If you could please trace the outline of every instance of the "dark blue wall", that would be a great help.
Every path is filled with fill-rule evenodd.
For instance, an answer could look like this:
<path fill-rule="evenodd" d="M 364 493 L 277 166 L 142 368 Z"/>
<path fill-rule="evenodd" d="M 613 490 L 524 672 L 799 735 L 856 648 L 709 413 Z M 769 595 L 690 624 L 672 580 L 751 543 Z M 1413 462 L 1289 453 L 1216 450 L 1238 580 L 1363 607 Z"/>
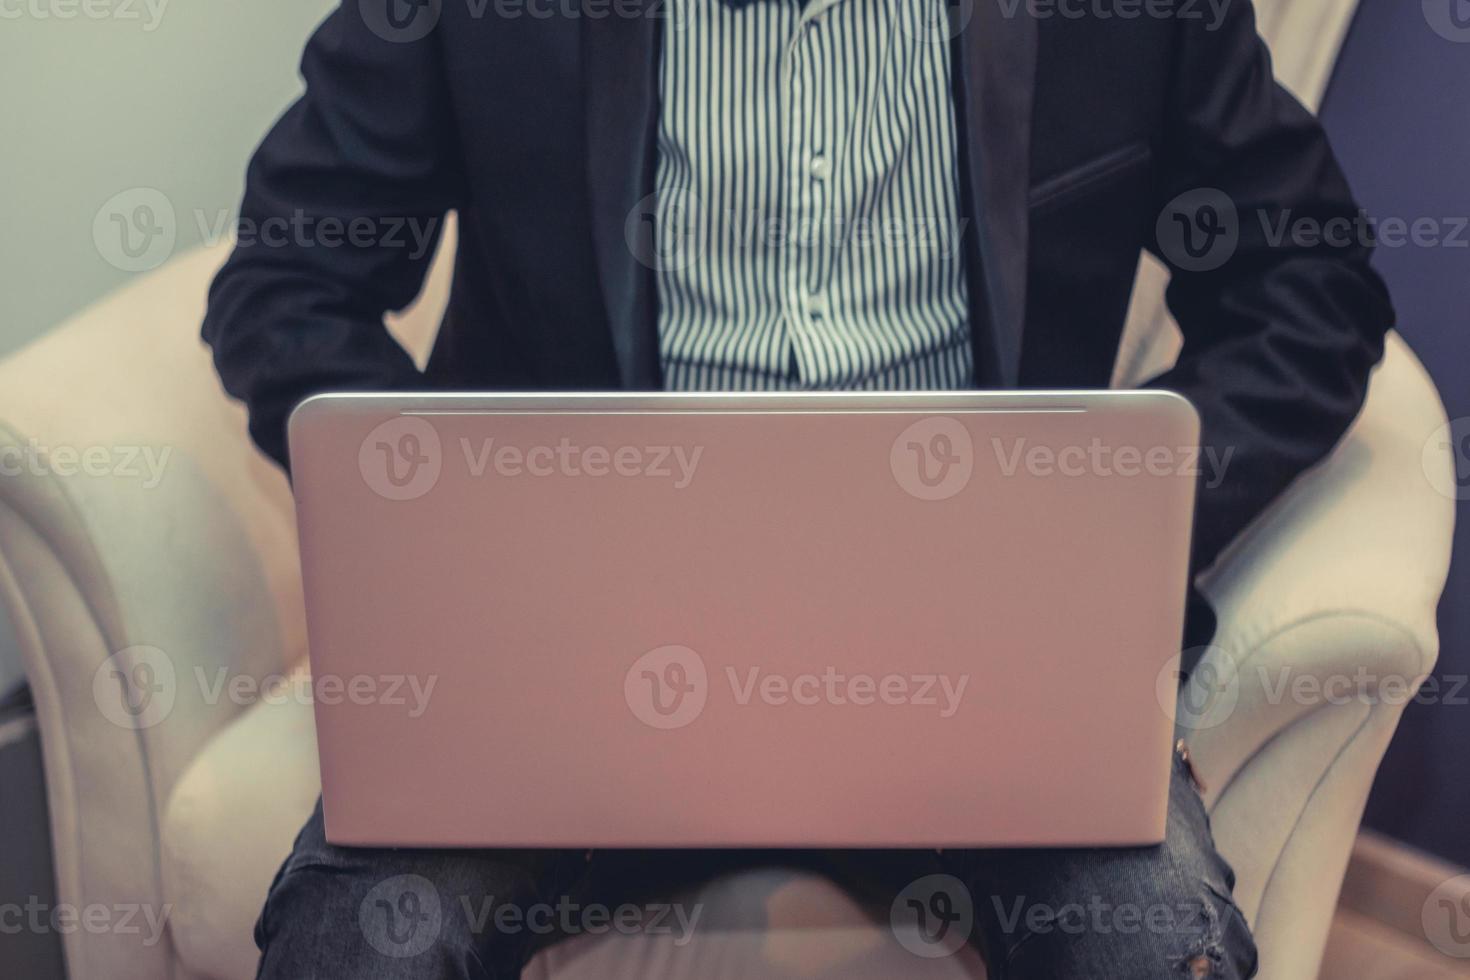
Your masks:
<path fill-rule="evenodd" d="M 1321 114 L 1360 200 L 1375 218 L 1470 218 L 1470 1 L 1455 0 L 1362 0 Z M 1368 809 L 1367 824 L 1387 834 L 1470 867 L 1470 688 L 1466 688 L 1455 703 L 1412 704 L 1381 771 Z M 1403 334 L 1434 376 L 1451 418 L 1470 417 L 1470 231 L 1461 229 L 1458 246 L 1379 248 L 1375 263 L 1391 284 Z M 1448 679 L 1470 674 L 1470 502 L 1460 502 L 1454 566 L 1440 611 L 1442 650 L 1437 673 Z M 1470 457 L 1457 460 L 1461 476 L 1470 476 Z M 1453 31 L 1452 12 L 1466 28 Z"/>

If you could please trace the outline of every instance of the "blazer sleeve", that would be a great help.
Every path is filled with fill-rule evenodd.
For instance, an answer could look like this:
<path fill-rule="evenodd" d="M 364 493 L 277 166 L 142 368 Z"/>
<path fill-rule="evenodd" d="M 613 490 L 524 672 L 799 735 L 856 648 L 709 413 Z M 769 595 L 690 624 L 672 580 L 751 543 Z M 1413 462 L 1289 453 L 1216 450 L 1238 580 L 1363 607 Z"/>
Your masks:
<path fill-rule="evenodd" d="M 1192 567 L 1201 570 L 1304 471 L 1325 457 L 1344 434 L 1364 403 L 1371 368 L 1382 356 L 1384 336 L 1395 319 L 1385 285 L 1369 264 L 1371 245 L 1362 231 L 1361 214 L 1319 123 L 1273 77 L 1269 53 L 1256 31 L 1254 11 L 1248 0 L 1230 0 L 1219 24 L 1183 18 L 1176 24 L 1179 40 L 1162 141 L 1157 224 L 1151 248 L 1172 270 L 1166 300 L 1184 335 L 1177 365 L 1149 384 L 1184 394 L 1200 412 L 1206 466 L 1200 482 Z"/>
<path fill-rule="evenodd" d="M 287 467 L 286 420 L 293 407 L 308 395 L 325 390 L 389 390 L 416 387 L 421 374 L 384 327 L 384 312 L 406 307 L 419 292 L 448 211 L 457 206 L 461 191 L 449 101 L 441 70 L 436 32 L 372 16 L 386 5 L 345 0 L 309 40 L 301 64 L 306 92 L 275 124 L 250 161 L 234 250 L 212 284 L 202 332 L 226 390 L 247 405 L 251 437 L 266 454 Z"/>

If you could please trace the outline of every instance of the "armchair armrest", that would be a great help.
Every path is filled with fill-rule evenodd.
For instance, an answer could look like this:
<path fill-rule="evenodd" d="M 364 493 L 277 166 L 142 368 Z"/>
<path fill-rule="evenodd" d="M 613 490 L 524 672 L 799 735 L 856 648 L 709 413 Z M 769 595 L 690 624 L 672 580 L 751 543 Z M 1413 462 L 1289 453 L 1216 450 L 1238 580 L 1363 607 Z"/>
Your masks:
<path fill-rule="evenodd" d="M 1352 679 L 1354 692 L 1403 703 L 1432 667 L 1437 654 L 1436 608 L 1447 576 L 1456 502 L 1435 488 L 1449 483 L 1453 462 L 1448 446 L 1440 447 L 1435 436 L 1447 420 L 1432 381 L 1399 336 L 1392 333 L 1362 413 L 1334 453 L 1302 479 L 1237 541 L 1200 581 L 1220 618 L 1216 638 L 1192 681 L 1194 695 L 1187 703 L 1204 709 L 1193 725 L 1192 749 L 1217 799 L 1231 776 L 1263 744 L 1327 699 L 1342 700 L 1341 687 L 1313 698 L 1314 681 L 1281 682 L 1303 677 Z M 1410 688 L 1406 694 L 1393 688 L 1400 680 Z"/>
<path fill-rule="evenodd" d="M 157 865 L 157 818 L 174 783 L 204 740 L 243 709 L 216 682 L 220 676 L 265 679 L 303 651 L 291 502 L 284 479 L 249 447 L 241 413 L 221 393 L 197 335 L 208 280 L 223 250 L 194 252 L 133 283 L 0 363 L 0 599 L 8 610 L 41 723 L 60 900 L 74 904 L 130 902 L 156 917 L 167 915 Z M 168 941 L 155 935 L 77 930 L 64 937 L 70 975 L 152 979 L 170 975 Z M 151 675 L 131 671 L 129 657 L 152 647 Z M 124 707 L 123 697 L 149 707 L 134 719 Z"/>
<path fill-rule="evenodd" d="M 1218 845 L 1239 874 L 1236 898 L 1256 927 L 1265 976 L 1314 976 L 1351 844 L 1374 774 L 1404 708 L 1434 664 L 1438 647 L 1436 609 L 1448 571 L 1456 501 L 1437 488 L 1452 485 L 1453 460 L 1442 438 L 1445 417 L 1436 389 L 1403 341 L 1394 333 L 1372 381 L 1365 409 L 1333 455 L 1304 477 L 1229 549 L 1199 583 L 1220 616 L 1216 638 L 1181 694 L 1180 717 L 1207 789 Z"/>

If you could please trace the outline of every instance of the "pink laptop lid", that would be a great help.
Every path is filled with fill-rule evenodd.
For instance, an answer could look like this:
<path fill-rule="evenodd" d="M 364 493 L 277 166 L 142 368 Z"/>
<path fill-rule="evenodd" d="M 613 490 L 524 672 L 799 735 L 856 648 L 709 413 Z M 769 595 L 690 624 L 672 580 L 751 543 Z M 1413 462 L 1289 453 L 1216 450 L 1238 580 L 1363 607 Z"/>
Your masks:
<path fill-rule="evenodd" d="M 1163 839 L 1174 708 L 1157 681 L 1179 653 L 1195 475 L 1196 414 L 1183 398 L 1160 392 L 752 395 L 323 395 L 304 402 L 290 428 L 328 839 L 345 844 L 465 846 L 1023 846 L 1141 844 Z"/>

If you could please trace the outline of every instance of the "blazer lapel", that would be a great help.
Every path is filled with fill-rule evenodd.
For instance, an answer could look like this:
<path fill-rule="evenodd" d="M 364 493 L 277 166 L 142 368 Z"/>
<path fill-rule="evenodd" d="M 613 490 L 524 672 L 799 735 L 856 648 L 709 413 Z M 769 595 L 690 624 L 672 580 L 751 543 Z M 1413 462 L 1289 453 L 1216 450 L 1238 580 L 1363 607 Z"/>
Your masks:
<path fill-rule="evenodd" d="M 977 384 L 1012 388 L 1018 381 L 1026 297 L 1029 226 L 1028 201 L 1031 127 L 1037 53 L 1037 23 L 1020 0 L 973 0 L 954 5 L 957 18 L 969 13 L 968 23 L 960 23 L 953 49 L 956 66 L 956 118 L 961 130 L 961 166 L 976 254 L 968 255 L 971 317 L 977 364 Z"/>
<path fill-rule="evenodd" d="M 658 108 L 658 60 L 660 13 L 666 6 L 651 6 L 644 0 L 620 0 L 610 12 L 604 0 L 585 0 L 579 27 L 585 114 L 586 164 L 597 272 L 623 387 L 634 391 L 661 388 L 657 340 L 655 283 L 648 250 L 651 235 Z"/>

